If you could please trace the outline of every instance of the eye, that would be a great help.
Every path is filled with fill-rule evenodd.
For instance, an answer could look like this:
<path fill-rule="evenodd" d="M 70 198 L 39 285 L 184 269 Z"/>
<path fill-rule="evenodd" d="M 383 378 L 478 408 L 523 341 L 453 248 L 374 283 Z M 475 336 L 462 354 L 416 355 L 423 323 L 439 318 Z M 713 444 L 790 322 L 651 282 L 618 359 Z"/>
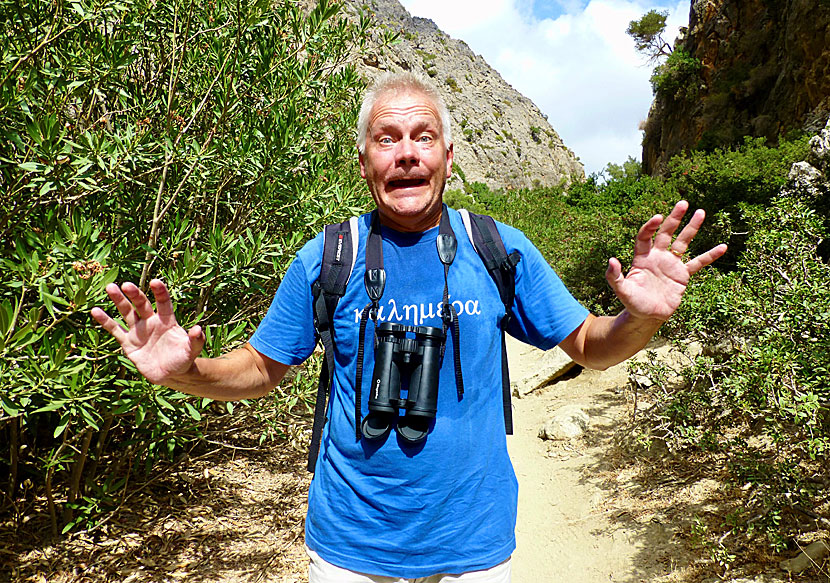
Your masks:
<path fill-rule="evenodd" d="M 387 136 L 383 136 L 385 137 L 381 137 L 378 141 L 378 143 L 388 145 L 388 144 L 392 144 L 392 139 Z"/>
<path fill-rule="evenodd" d="M 418 137 L 417 141 L 426 143 L 431 142 L 433 141 L 433 137 L 430 135 L 425 134 Z"/>

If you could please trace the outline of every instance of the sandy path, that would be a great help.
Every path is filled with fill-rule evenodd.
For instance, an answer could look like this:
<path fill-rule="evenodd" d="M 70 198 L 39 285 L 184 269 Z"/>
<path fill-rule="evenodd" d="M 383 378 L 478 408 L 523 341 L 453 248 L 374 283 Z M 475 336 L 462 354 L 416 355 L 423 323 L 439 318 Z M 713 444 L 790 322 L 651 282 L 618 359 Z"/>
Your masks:
<path fill-rule="evenodd" d="M 626 414 L 623 391 L 627 378 L 626 365 L 619 365 L 606 371 L 584 371 L 574 378 L 541 389 L 522 399 L 513 398 L 515 435 L 508 438 L 508 446 L 520 486 L 517 531 L 517 549 L 514 555 L 513 583 L 567 582 L 572 583 L 590 583 L 650 580 L 647 574 L 656 575 L 654 567 L 642 564 L 649 554 L 644 548 L 649 535 L 660 538 L 661 532 L 646 533 L 628 528 L 624 521 L 615 520 L 620 514 L 603 483 L 614 465 L 607 457 L 615 420 Z M 567 404 L 579 404 L 592 418 L 587 436 L 567 442 L 542 441 L 537 435 L 550 413 Z M 510 342 L 511 378 L 519 378 L 534 370 L 541 352 L 516 342 Z"/>

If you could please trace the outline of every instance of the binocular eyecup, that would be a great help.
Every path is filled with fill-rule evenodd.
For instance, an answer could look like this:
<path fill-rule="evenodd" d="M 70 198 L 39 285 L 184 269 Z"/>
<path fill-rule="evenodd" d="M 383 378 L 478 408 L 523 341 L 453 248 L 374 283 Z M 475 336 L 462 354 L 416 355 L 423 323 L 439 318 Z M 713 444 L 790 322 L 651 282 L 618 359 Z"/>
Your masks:
<path fill-rule="evenodd" d="M 437 410 L 437 398 L 442 348 L 447 337 L 441 328 L 425 326 L 408 326 L 384 321 L 376 328 L 375 345 L 375 362 L 368 403 L 369 413 L 364 419 L 360 429 L 365 439 L 374 440 L 384 437 L 394 424 L 399 437 L 410 444 L 421 443 L 426 437 Z M 408 378 L 409 382 L 406 399 L 401 398 L 401 382 Z M 404 416 L 398 417 L 400 408 L 405 410 Z"/>

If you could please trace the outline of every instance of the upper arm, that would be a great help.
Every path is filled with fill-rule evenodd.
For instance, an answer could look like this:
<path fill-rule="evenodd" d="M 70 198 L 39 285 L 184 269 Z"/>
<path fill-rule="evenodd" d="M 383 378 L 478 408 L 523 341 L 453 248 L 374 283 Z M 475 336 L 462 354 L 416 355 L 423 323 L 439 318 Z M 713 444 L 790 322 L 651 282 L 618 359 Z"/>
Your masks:
<path fill-rule="evenodd" d="M 519 231 L 498 223 L 499 230 L 508 252 L 519 251 L 521 259 L 516 267 L 515 280 L 515 297 L 510 325 L 508 332 L 514 337 L 544 350 L 550 349 L 557 345 L 566 346 L 571 353 L 578 349 L 576 341 L 579 334 L 574 334 L 586 321 L 590 312 L 574 298 L 536 247 Z"/>

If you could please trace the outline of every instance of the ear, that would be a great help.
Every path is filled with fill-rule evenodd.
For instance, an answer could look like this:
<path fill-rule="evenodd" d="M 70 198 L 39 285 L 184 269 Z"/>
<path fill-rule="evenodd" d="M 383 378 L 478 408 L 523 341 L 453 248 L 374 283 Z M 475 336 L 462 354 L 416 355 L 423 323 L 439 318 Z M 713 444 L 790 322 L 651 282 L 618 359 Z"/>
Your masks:
<path fill-rule="evenodd" d="M 362 179 L 366 179 L 366 171 L 364 154 L 360 153 L 360 152 L 358 148 L 358 156 L 361 175 Z"/>
<path fill-rule="evenodd" d="M 447 149 L 446 156 L 446 178 L 449 178 L 452 174 L 452 166 L 454 155 L 453 145 L 454 144 L 450 143 Z"/>

